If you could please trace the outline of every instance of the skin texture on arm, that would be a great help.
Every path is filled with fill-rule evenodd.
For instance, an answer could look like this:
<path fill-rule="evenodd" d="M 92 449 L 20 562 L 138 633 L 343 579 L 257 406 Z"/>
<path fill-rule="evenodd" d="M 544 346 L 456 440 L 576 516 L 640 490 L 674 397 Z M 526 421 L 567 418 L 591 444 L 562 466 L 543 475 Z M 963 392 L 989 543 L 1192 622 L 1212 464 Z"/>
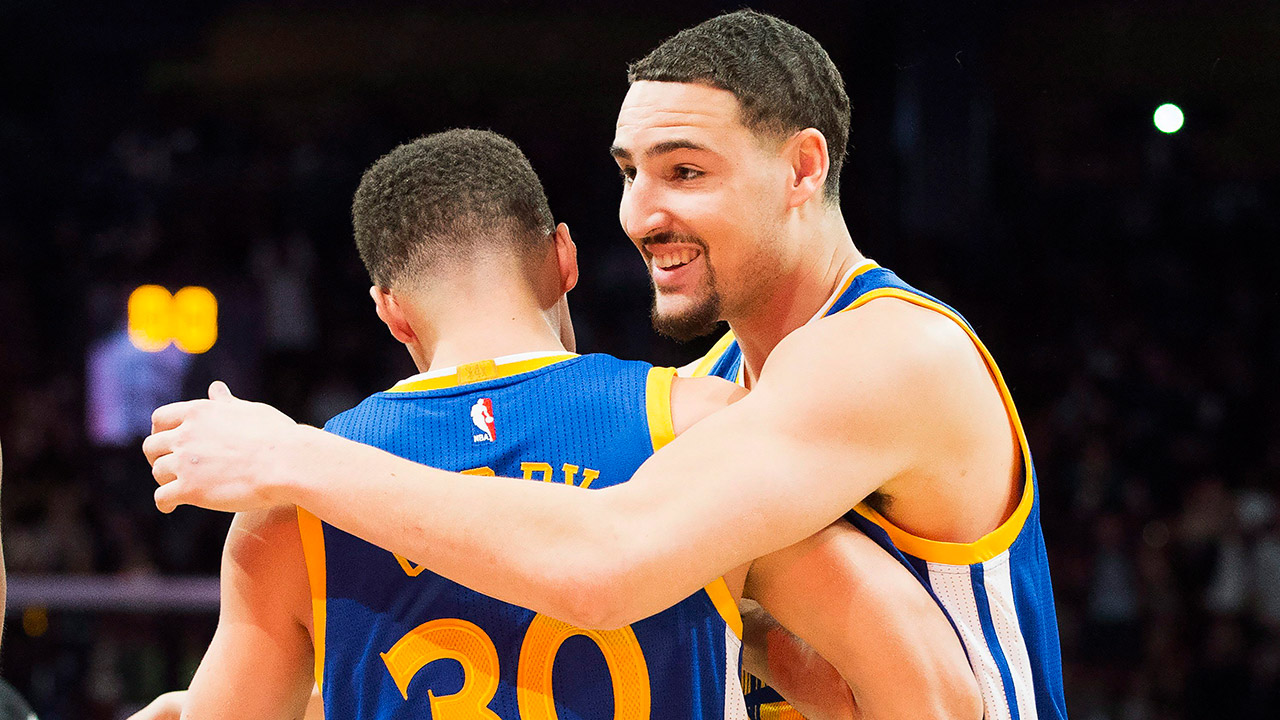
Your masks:
<path fill-rule="evenodd" d="M 156 411 L 156 433 L 144 445 L 158 482 L 157 505 L 166 510 L 184 502 L 220 510 L 241 510 L 291 503 L 304 507 L 325 521 L 479 591 L 584 627 L 619 627 L 664 609 L 735 567 L 806 538 L 836 520 L 870 493 L 909 480 L 931 497 L 933 475 L 957 472 L 957 450 L 971 446 L 973 394 L 995 392 L 984 367 L 976 385 L 959 372 L 976 352 L 957 327 L 939 335 L 919 314 L 898 301 L 882 300 L 798 329 L 776 346 L 750 395 L 693 427 L 648 460 L 629 482 L 598 491 L 494 477 L 459 478 L 292 422 L 267 406 L 233 401 L 180 403 Z"/>
<path fill-rule="evenodd" d="M 304 719 L 314 682 L 313 647 L 310 632 L 310 599 L 295 510 L 285 507 L 237 515 L 230 528 L 222 562 L 220 615 L 216 633 L 181 703 L 183 720 L 212 720 L 231 717 Z"/>
<path fill-rule="evenodd" d="M 785 628 L 755 601 L 745 598 L 740 603 L 744 631 L 742 653 L 743 668 L 781 694 L 785 700 L 808 720 L 861 720 L 865 716 L 855 702 L 850 687 L 833 665 L 795 635 Z"/>
<path fill-rule="evenodd" d="M 809 719 L 844 717 L 913 720 L 978 720 L 983 715 L 982 700 L 964 649 L 945 615 L 921 584 L 900 564 L 874 542 L 845 521 L 839 521 L 803 541 L 753 562 L 744 592 L 766 611 L 753 613 L 744 650 L 744 666 L 779 691 Z M 847 683 L 835 684 L 828 675 L 833 671 Z M 843 687 L 852 698 L 832 694 Z M 806 641 L 808 648 L 797 642 L 792 633 Z M 770 615 L 786 629 L 770 622 Z"/>

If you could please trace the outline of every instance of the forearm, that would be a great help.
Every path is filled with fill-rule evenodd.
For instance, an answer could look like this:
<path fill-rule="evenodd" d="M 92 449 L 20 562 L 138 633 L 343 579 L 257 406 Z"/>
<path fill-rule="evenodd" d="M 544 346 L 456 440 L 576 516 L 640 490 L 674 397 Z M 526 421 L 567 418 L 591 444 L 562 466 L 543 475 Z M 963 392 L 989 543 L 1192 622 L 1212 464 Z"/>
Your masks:
<path fill-rule="evenodd" d="M 694 462 L 698 445 L 677 441 L 645 463 L 629 482 L 598 491 L 508 478 L 453 473 L 431 468 L 301 425 L 281 455 L 291 466 L 271 473 L 289 479 L 276 500 L 301 506 L 324 521 L 475 590 L 583 627 L 606 628 L 628 624 L 670 607 L 736 566 L 794 534 L 815 531 L 824 521 L 805 516 L 804 504 L 787 497 L 789 490 L 773 480 L 750 504 L 774 508 L 771 518 L 747 527 L 740 519 L 746 512 L 727 510 L 725 484 L 742 475 L 736 465 L 700 483 L 686 483 L 675 470 Z M 750 455 L 735 462 L 753 463 Z"/>
<path fill-rule="evenodd" d="M 476 590 L 584 627 L 607 628 L 629 624 L 673 605 L 726 572 L 764 554 L 803 539 L 848 511 L 875 482 L 867 478 L 833 478 L 831 468 L 874 468 L 881 474 L 889 467 L 804 426 L 773 427 L 768 420 L 796 416 L 771 405 L 752 407 L 750 397 L 700 422 L 648 459 L 627 482 L 590 492 L 561 484 L 443 472 L 295 423 L 268 407 L 236 400 L 194 401 L 160 408 L 153 419 L 157 429 L 143 444 L 157 481 L 156 505 L 165 512 L 183 503 L 233 512 L 297 504 L 332 525 Z"/>
<path fill-rule="evenodd" d="M 743 600 L 742 613 L 744 626 L 743 667 L 777 691 L 808 720 L 859 720 L 863 717 L 858 710 L 850 688 L 838 671 L 815 651 L 781 625 L 753 600 Z"/>
<path fill-rule="evenodd" d="M 975 680 L 963 649 L 950 623 L 920 583 L 875 543 L 842 520 L 805 541 L 761 559 L 753 565 L 746 592 L 831 664 L 847 682 L 861 712 L 876 719 L 924 720 L 930 718 L 957 720 L 981 717 L 982 709 Z M 769 671 L 779 677 L 778 664 L 770 662 Z"/>
<path fill-rule="evenodd" d="M 660 580 L 661 574 L 635 557 L 636 541 L 623 516 L 611 507 L 609 490 L 587 491 L 570 486 L 479 475 L 464 476 L 414 463 L 377 449 L 304 427 L 287 457 L 306 460 L 282 475 L 292 478 L 283 496 L 330 524 L 477 591 L 580 626 L 593 627 L 620 625 L 664 609 L 698 588 L 679 596 Z"/>

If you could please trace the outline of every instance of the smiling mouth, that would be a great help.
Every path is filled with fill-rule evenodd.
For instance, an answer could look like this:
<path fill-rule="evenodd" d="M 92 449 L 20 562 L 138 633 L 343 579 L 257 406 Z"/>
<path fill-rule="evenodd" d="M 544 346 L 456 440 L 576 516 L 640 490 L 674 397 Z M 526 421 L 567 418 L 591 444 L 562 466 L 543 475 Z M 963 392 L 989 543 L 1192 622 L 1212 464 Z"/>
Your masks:
<path fill-rule="evenodd" d="M 662 245 L 645 246 L 651 256 L 653 265 L 656 269 L 665 270 L 673 270 L 684 266 L 696 259 L 702 254 L 699 248 L 686 245 Z"/>

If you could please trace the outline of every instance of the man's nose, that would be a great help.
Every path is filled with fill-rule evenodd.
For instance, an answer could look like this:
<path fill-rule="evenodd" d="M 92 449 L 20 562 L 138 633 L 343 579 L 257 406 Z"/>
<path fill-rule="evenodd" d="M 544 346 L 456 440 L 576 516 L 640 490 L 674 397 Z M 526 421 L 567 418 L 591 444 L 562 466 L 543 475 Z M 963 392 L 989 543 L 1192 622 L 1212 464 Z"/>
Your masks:
<path fill-rule="evenodd" d="M 660 192 L 645 175 L 637 174 L 631 183 L 624 191 L 620 206 L 620 221 L 626 234 L 635 241 L 665 229 L 670 220 L 663 204 Z"/>

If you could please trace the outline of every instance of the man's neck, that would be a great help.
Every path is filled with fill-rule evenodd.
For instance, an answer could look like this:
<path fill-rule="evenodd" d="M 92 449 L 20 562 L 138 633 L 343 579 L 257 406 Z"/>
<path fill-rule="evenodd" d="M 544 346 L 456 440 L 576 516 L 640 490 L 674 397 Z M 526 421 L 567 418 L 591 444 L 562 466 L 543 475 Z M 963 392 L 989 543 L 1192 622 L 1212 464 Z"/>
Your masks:
<path fill-rule="evenodd" d="M 838 230 L 840 236 L 825 251 L 806 259 L 791 272 L 779 278 L 758 298 L 751 311 L 742 317 L 728 319 L 743 355 L 743 376 L 748 388 L 753 384 L 769 354 L 783 338 L 812 319 L 839 288 L 842 279 L 865 258 L 856 248 L 841 221 Z"/>
<path fill-rule="evenodd" d="M 437 320 L 434 324 L 434 343 L 421 345 L 418 352 L 412 353 L 419 370 L 425 372 L 511 355 L 535 352 L 567 352 L 555 330 L 540 312 L 513 313 L 509 312 L 477 312 Z"/>

